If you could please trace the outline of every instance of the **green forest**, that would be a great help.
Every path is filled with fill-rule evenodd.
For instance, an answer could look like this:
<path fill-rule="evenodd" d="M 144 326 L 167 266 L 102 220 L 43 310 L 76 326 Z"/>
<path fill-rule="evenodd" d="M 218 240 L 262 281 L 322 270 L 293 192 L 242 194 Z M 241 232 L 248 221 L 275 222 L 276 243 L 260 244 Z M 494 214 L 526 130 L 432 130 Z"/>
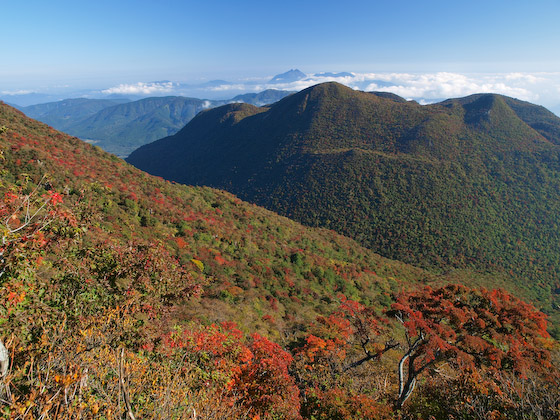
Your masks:
<path fill-rule="evenodd" d="M 253 202 L 307 225 L 327 228 L 347 236 L 386 257 L 422 267 L 437 275 L 456 274 L 459 282 L 495 287 L 502 278 L 512 291 L 533 302 L 552 317 L 552 333 L 558 338 L 560 331 L 560 282 L 560 119 L 545 108 L 495 94 L 474 95 L 430 105 L 420 105 L 391 95 L 359 92 L 335 83 L 326 83 L 303 90 L 264 109 L 245 105 L 230 105 L 201 113 L 179 133 L 140 148 L 128 157 L 129 162 L 152 174 L 189 185 L 206 185 L 225 189 L 248 201 Z"/>

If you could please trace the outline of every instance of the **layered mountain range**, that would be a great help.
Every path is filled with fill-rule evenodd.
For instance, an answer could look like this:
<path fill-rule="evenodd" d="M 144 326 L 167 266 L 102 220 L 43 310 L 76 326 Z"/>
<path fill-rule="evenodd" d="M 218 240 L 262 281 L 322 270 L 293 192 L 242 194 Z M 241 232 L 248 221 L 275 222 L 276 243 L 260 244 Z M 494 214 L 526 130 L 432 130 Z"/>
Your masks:
<path fill-rule="evenodd" d="M 177 96 L 153 97 L 132 101 L 124 99 L 92 99 L 78 98 L 29 106 L 20 108 L 26 115 L 99 146 L 108 152 L 124 157 L 142 145 L 177 132 L 200 111 L 233 102 L 245 102 L 260 106 L 276 102 L 292 92 L 276 90 L 267 90 L 262 92 L 239 95 L 228 100 L 209 100 Z"/>
<path fill-rule="evenodd" d="M 307 318 L 328 307 L 337 290 L 359 298 L 356 286 L 365 293 L 360 299 L 372 302 L 379 292 L 365 284 L 380 282 L 389 289 L 398 285 L 388 278 L 398 277 L 405 283 L 436 279 L 422 270 L 400 262 L 387 260 L 347 238 L 325 230 L 307 228 L 286 218 L 241 200 L 224 191 L 173 184 L 149 175 L 98 148 L 25 117 L 22 113 L 0 102 L 0 145 L 2 169 L 2 192 L 16 191 L 27 182 L 33 182 L 41 192 L 57 191 L 63 194 L 64 206 L 72 213 L 83 232 L 79 242 L 85 246 L 105 241 L 109 250 L 126 249 L 133 242 L 151 243 L 166 250 L 172 263 L 186 266 L 205 288 L 201 306 L 210 308 L 215 300 L 221 300 L 220 311 L 199 309 L 199 316 L 213 320 L 230 319 L 249 325 L 253 323 L 260 324 L 261 310 L 254 312 L 260 300 L 276 299 L 276 305 L 285 315 L 298 313 Z M 115 276 L 109 294 L 124 288 L 118 280 L 121 274 L 105 272 L 102 276 Z M 284 287 L 301 287 L 298 299 L 293 299 Z M 359 285 L 348 278 L 351 271 L 367 282 Z M 279 334 L 278 323 L 268 333 Z M 60 258 L 53 254 L 45 254 L 45 258 Z M 325 274 L 329 279 L 329 285 L 323 283 Z M 289 266 L 293 264 L 297 268 L 295 273 Z M 304 304 L 300 309 L 290 306 Z M 311 271 L 316 264 L 316 275 Z"/>
<path fill-rule="evenodd" d="M 148 172 L 180 183 L 221 188 L 308 225 L 325 227 L 346 235 L 387 257 L 422 266 L 436 272 L 456 269 L 498 273 L 509 276 L 551 312 L 558 308 L 560 261 L 560 119 L 542 107 L 496 94 L 481 94 L 424 106 L 390 94 L 358 92 L 336 83 L 326 83 L 302 91 L 265 108 L 242 104 L 233 104 L 202 112 L 177 134 L 142 147 L 129 156 L 127 161 Z"/>

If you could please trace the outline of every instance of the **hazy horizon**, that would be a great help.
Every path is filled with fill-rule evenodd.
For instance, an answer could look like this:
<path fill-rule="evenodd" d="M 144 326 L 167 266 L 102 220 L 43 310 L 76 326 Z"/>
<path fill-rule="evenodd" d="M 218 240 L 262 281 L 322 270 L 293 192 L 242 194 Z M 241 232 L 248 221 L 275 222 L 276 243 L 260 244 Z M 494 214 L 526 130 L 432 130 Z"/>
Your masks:
<path fill-rule="evenodd" d="M 0 58 L 0 97 L 4 98 L 19 94 L 36 93 L 63 98 L 74 96 L 102 97 L 109 92 L 125 95 L 154 96 L 166 94 L 187 95 L 210 99 L 225 99 L 240 93 L 254 92 L 273 87 L 286 90 L 298 90 L 326 78 L 311 78 L 308 82 L 271 86 L 266 82 L 275 75 L 296 67 L 308 75 L 323 72 L 353 72 L 355 77 L 335 80 L 357 89 L 390 91 L 406 98 L 425 102 L 483 92 L 500 93 L 560 110 L 560 57 L 555 52 L 560 39 L 555 19 L 560 15 L 560 2 L 544 0 L 531 4 L 520 1 L 473 1 L 463 4 L 435 0 L 421 3 L 408 0 L 371 2 L 359 1 L 344 3 L 329 1 L 266 3 L 251 0 L 235 2 L 219 0 L 211 2 L 130 0 L 78 3 L 65 0 L 46 2 L 29 0 L 3 4 L 3 19 L 0 34 L 5 41 Z M 228 85 L 199 88 L 192 87 L 217 78 L 232 82 Z M 171 81 L 167 86 L 156 81 Z"/>

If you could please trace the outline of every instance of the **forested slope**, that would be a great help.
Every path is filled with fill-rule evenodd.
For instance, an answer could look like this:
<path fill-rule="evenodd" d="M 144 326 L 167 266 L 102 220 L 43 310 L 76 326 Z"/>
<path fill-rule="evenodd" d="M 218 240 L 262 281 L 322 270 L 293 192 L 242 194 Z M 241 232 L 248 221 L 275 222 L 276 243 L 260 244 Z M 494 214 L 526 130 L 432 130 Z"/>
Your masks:
<path fill-rule="evenodd" d="M 221 188 L 308 225 L 326 227 L 353 238 L 365 246 L 387 257 L 422 266 L 436 272 L 458 269 L 500 273 L 526 289 L 526 296 L 537 300 L 549 313 L 559 308 L 560 238 L 560 119 L 541 107 L 498 95 L 482 94 L 426 106 L 385 95 L 357 92 L 336 83 L 328 83 L 310 88 L 284 99 L 268 108 L 258 108 L 247 105 L 230 105 L 202 113 L 177 134 L 145 146 L 132 153 L 128 161 L 149 172 L 177 182 Z"/>

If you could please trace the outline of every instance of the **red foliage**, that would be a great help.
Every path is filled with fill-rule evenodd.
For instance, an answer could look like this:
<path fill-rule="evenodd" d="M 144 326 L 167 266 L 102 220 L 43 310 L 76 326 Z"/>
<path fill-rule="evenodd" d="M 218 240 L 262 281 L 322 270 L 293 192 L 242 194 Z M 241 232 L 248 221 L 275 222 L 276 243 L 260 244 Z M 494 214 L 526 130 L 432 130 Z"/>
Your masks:
<path fill-rule="evenodd" d="M 429 287 L 419 291 L 405 292 L 400 294 L 388 313 L 401 321 L 405 329 L 407 341 L 401 364 L 406 367 L 406 377 L 401 373 L 398 405 L 404 403 L 414 388 L 417 376 L 434 363 L 445 360 L 463 371 L 496 373 L 506 369 L 522 376 L 530 370 L 542 372 L 551 367 L 550 354 L 543 346 L 543 340 L 549 337 L 546 331 L 546 316 L 530 305 L 501 290 L 472 289 L 459 285 L 450 285 L 436 290 Z M 492 387 L 491 378 L 487 386 Z"/>
<path fill-rule="evenodd" d="M 550 366 L 548 352 L 541 350 L 540 339 L 549 337 L 546 328 L 546 316 L 530 305 L 501 290 L 477 290 L 458 285 L 452 285 L 435 290 L 428 287 L 418 292 L 402 293 L 391 307 L 391 313 L 402 318 L 410 336 L 417 337 L 420 333 L 426 337 L 423 346 L 424 357 L 418 360 L 419 363 L 429 362 L 434 353 L 448 353 L 460 358 L 466 363 L 489 366 L 494 368 L 509 367 L 521 374 L 530 364 L 537 369 L 545 369 Z"/>
<path fill-rule="evenodd" d="M 245 407 L 252 415 L 267 418 L 300 419 L 299 410 L 299 391 L 295 384 L 294 378 L 289 375 L 288 368 L 293 360 L 292 356 L 275 343 L 257 334 L 253 334 L 248 342 L 234 323 L 228 322 L 219 326 L 214 324 L 207 327 L 195 327 L 172 333 L 166 334 L 162 337 L 162 351 L 169 355 L 179 351 L 185 351 L 192 357 L 203 354 L 211 356 L 211 364 L 208 368 L 222 373 L 218 378 L 225 376 L 229 378 L 228 383 L 222 384 L 227 390 L 232 402 Z M 146 344 L 143 349 L 149 350 L 152 345 Z M 208 385 L 220 386 L 221 385 L 208 383 Z"/>
<path fill-rule="evenodd" d="M 286 419 L 299 419 L 299 392 L 295 384 L 294 378 L 289 375 L 288 368 L 293 360 L 292 356 L 275 343 L 256 333 L 252 335 L 252 340 L 248 347 L 252 357 L 244 363 L 238 366 L 233 380 L 230 386 L 240 393 L 241 399 L 248 407 L 276 418 L 280 417 Z"/>

